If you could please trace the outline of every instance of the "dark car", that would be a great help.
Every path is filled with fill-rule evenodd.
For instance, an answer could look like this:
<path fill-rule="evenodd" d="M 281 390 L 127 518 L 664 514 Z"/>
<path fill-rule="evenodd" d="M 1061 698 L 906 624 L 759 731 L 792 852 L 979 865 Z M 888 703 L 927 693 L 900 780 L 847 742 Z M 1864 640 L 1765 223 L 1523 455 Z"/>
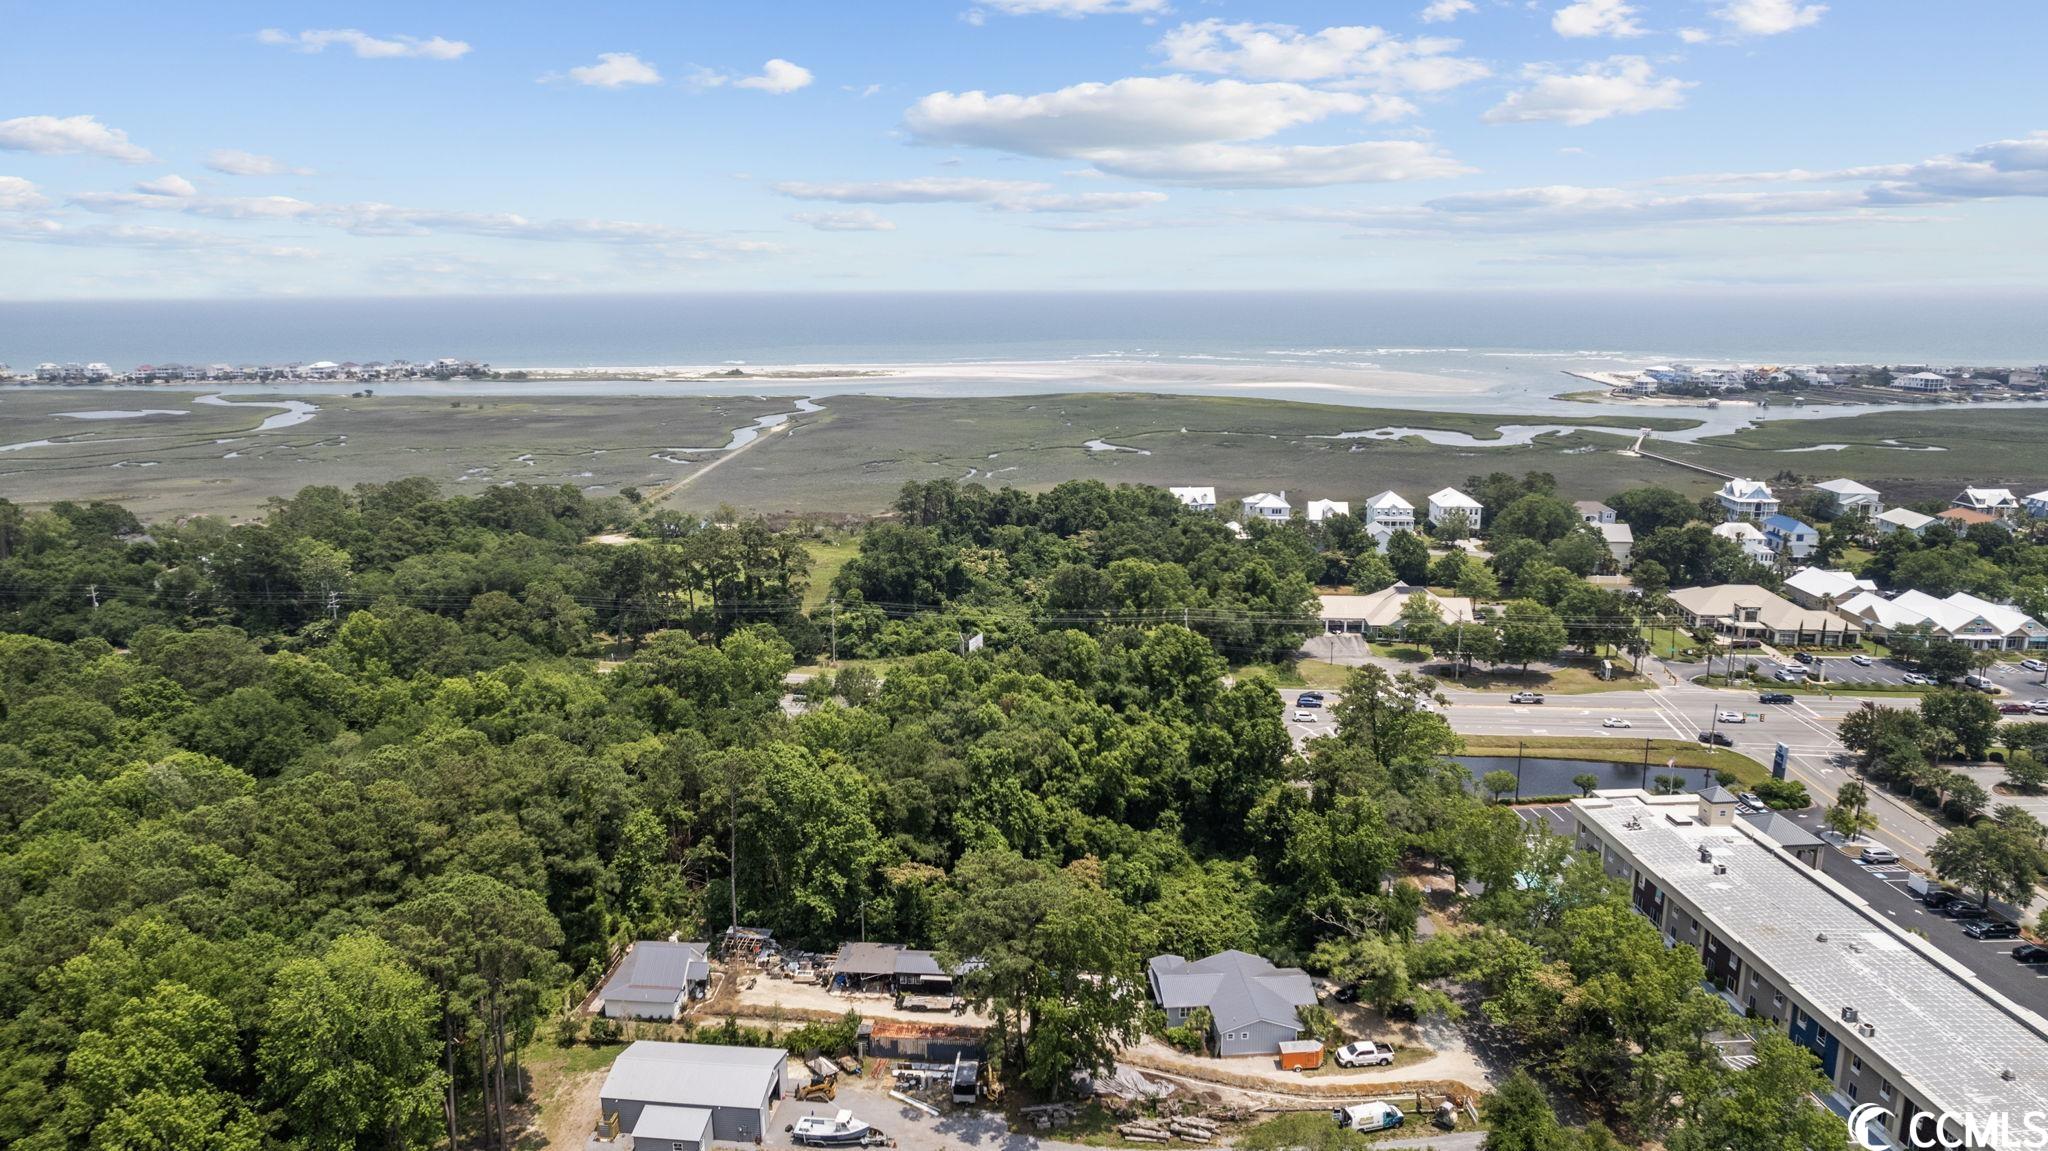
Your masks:
<path fill-rule="evenodd" d="M 1296 706 L 1300 708 L 1316 709 L 1323 707 L 1323 697 L 1316 693 L 1303 693 L 1296 699 Z"/>
<path fill-rule="evenodd" d="M 2028 703 L 2007 701 L 1997 704 L 1998 711 L 2002 714 L 2028 714 L 2033 710 Z"/>
<path fill-rule="evenodd" d="M 1974 940 L 1996 940 L 2017 939 L 2021 933 L 2015 924 L 1993 918 L 1988 918 L 1964 924 L 1963 932 Z"/>
<path fill-rule="evenodd" d="M 1353 1003 L 1357 1001 L 1360 993 L 1358 985 L 1354 984 L 1346 984 L 1339 987 L 1334 991 L 1333 998 L 1340 1003 Z"/>
<path fill-rule="evenodd" d="M 1959 921 L 1982 920 L 1989 918 L 1989 912 L 1984 906 L 1959 899 L 1948 904 L 1939 909 L 1942 914 Z"/>
<path fill-rule="evenodd" d="M 1789 693 L 1779 692 L 1763 692 L 1758 695 L 1758 702 L 1762 704 L 1791 704 L 1795 702 L 1795 697 Z"/>
<path fill-rule="evenodd" d="M 1813 654 L 1802 651 L 1794 653 L 1793 658 L 1797 661 L 1803 664 L 1810 664 L 1814 662 L 1815 658 Z"/>
<path fill-rule="evenodd" d="M 1959 901 L 1959 896 L 1954 892 L 1939 888 L 1927 891 L 1922 897 L 1923 904 L 1932 910 L 1938 910 Z"/>
<path fill-rule="evenodd" d="M 1717 731 L 1700 731 L 1698 735 L 1698 742 L 1705 745 L 1725 747 L 1734 747 L 1732 739 L 1724 733 Z"/>
<path fill-rule="evenodd" d="M 2014 959 L 2020 963 L 2033 965 L 2048 964 L 2048 946 L 2028 943 L 2020 945 L 2013 950 L 2011 954 Z"/>

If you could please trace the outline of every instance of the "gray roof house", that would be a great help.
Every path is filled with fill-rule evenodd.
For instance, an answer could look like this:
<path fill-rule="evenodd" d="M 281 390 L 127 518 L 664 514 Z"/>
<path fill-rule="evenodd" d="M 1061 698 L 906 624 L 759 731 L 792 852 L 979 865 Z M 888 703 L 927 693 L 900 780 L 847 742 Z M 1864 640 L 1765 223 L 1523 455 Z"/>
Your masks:
<path fill-rule="evenodd" d="M 601 990 L 603 1017 L 614 1019 L 640 1019 L 675 1020 L 687 998 L 701 997 L 708 983 L 709 969 L 706 944 L 691 942 L 639 941 L 633 945 Z"/>
<path fill-rule="evenodd" d="M 1232 949 L 1191 963 L 1177 955 L 1158 955 L 1148 962 L 1148 980 L 1153 997 L 1174 1027 L 1185 1023 L 1194 1010 L 1207 1007 L 1212 1017 L 1212 1044 L 1220 1056 L 1278 1054 L 1280 1043 L 1297 1039 L 1301 1031 L 1297 1008 L 1318 1002 L 1308 975 L 1298 968 L 1278 968 L 1263 958 Z"/>

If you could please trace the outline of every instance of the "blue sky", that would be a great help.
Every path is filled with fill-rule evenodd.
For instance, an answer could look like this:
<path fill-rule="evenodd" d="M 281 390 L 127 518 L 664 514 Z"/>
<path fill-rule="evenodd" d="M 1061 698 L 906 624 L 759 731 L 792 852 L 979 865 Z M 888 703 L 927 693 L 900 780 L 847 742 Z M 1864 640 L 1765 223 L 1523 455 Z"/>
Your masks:
<path fill-rule="evenodd" d="M 2048 112 L 2037 80 L 2048 6 L 2023 0 L 1350 0 L 1340 3 L 1156 0 L 902 0 L 881 3 L 406 4 L 0 4 L 0 296 L 16 299 L 701 290 L 718 289 L 1732 287 L 2040 287 L 2048 231 Z"/>

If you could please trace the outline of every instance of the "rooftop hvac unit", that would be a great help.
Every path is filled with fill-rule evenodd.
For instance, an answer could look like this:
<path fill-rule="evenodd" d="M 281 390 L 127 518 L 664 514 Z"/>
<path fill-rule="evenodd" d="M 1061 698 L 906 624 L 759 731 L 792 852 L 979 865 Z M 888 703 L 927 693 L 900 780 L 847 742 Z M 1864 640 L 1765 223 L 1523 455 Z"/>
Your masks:
<path fill-rule="evenodd" d="M 1856 1007 L 1850 1006 L 1846 1006 L 1841 1009 L 1841 1019 L 1845 1022 L 1853 1024 L 1858 1022 L 1859 1018 L 1859 1013 Z"/>
<path fill-rule="evenodd" d="M 1874 1037 L 1877 1029 L 1874 1023 L 1865 1022 L 1860 1024 L 1858 1028 L 1859 1033 L 1865 1037 Z"/>
<path fill-rule="evenodd" d="M 1717 876 L 1726 875 L 1728 871 L 1728 866 L 1724 863 L 1717 863 L 1713 865 L 1712 873 Z"/>
<path fill-rule="evenodd" d="M 1711 848 L 1703 844 L 1699 848 L 1699 853 L 1700 861 L 1704 863 L 1711 863 L 1713 860 L 1713 854 Z"/>

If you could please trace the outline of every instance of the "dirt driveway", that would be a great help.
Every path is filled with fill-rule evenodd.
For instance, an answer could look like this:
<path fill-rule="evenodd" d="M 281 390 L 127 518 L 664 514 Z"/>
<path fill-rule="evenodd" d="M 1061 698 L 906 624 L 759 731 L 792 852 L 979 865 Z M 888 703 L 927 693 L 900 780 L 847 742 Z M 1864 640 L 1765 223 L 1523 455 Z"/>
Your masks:
<path fill-rule="evenodd" d="M 817 983 L 770 977 L 764 973 L 749 971 L 738 974 L 739 985 L 735 995 L 738 1014 L 772 1017 L 775 1009 L 837 1018 L 849 1010 L 857 1010 L 864 1018 L 886 1018 L 912 1022 L 935 1023 L 972 1027 L 987 1027 L 988 1019 L 970 1010 L 963 1014 L 902 1010 L 895 1007 L 892 996 L 880 994 L 852 994 L 829 991 Z"/>

